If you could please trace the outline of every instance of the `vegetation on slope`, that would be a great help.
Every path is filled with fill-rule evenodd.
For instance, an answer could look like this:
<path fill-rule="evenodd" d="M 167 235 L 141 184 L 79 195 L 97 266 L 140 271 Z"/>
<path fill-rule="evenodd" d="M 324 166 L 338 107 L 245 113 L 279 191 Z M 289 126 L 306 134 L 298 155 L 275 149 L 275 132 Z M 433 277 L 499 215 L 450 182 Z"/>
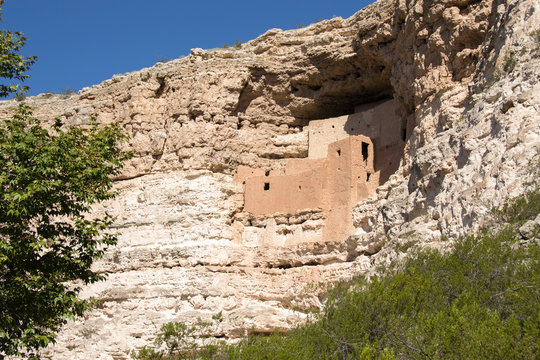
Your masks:
<path fill-rule="evenodd" d="M 164 331 L 160 334 L 161 344 L 165 341 L 183 340 L 186 346 L 176 346 L 173 352 L 144 349 L 133 357 L 140 359 L 175 359 L 194 358 L 217 359 L 534 359 L 540 351 L 540 306 L 539 225 L 533 221 L 532 233 L 524 238 L 517 230 L 527 221 L 535 219 L 540 212 L 540 190 L 537 189 L 512 202 L 497 214 L 504 225 L 496 232 L 486 231 L 478 235 L 456 240 L 451 250 L 443 254 L 436 250 L 424 249 L 411 254 L 403 263 L 394 263 L 386 269 L 380 269 L 379 276 L 369 279 L 361 277 L 335 285 L 324 308 L 314 319 L 284 335 L 276 334 L 266 337 L 252 337 L 235 346 L 215 345 L 196 350 L 185 342 L 185 332 Z"/>

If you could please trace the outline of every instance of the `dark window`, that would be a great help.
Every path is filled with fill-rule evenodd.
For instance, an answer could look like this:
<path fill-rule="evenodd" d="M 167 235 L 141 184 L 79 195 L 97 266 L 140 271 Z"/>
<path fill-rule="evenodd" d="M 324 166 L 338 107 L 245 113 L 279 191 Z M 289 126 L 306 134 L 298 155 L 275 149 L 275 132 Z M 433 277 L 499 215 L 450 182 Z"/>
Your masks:
<path fill-rule="evenodd" d="M 369 182 L 371 174 L 372 173 L 367 173 L 366 183 L 367 182 Z"/>
<path fill-rule="evenodd" d="M 362 153 L 363 161 L 366 162 L 367 162 L 369 151 L 369 144 L 364 142 L 362 142 Z"/>
<path fill-rule="evenodd" d="M 264 190 L 266 191 L 270 189 L 270 183 L 266 182 L 264 184 Z"/>
<path fill-rule="evenodd" d="M 341 156 L 341 151 L 339 148 L 337 151 L 338 156 Z"/>
<path fill-rule="evenodd" d="M 265 176 L 269 176 L 270 175 L 270 171 L 268 170 L 266 171 L 265 172 Z"/>

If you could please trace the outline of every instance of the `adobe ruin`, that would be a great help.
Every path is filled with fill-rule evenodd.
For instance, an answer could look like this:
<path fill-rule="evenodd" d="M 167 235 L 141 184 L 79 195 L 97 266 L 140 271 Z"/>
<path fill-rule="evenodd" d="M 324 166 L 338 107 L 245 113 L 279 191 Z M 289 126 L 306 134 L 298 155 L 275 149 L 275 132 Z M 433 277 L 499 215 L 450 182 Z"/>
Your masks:
<path fill-rule="evenodd" d="M 309 236 L 300 230 L 277 231 L 273 225 L 268 231 L 261 230 L 256 237 L 267 238 L 272 230 L 274 237 L 282 235 L 289 238 L 276 241 L 281 245 L 292 242 L 333 241 L 343 241 L 355 231 L 352 222 L 352 208 L 357 202 L 374 194 L 377 187 L 387 181 L 390 175 L 396 171 L 403 154 L 406 132 L 405 122 L 401 119 L 397 100 L 387 100 L 357 107 L 354 114 L 319 120 L 310 121 L 307 128 L 308 136 L 308 158 L 290 158 L 283 171 L 242 166 L 238 168 L 234 180 L 244 185 L 244 211 L 258 217 L 265 217 L 269 219 L 291 215 L 301 212 L 322 213 L 322 226 L 316 227 Z M 243 241 L 254 236 L 242 232 Z M 267 240 L 263 244 L 272 245 L 277 239 Z"/>

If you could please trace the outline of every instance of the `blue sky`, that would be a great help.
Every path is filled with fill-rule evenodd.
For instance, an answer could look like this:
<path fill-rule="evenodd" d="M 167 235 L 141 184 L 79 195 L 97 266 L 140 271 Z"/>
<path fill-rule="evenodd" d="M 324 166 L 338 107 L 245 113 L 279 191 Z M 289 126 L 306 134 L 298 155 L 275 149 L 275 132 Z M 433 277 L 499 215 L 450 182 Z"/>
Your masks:
<path fill-rule="evenodd" d="M 2 10 L 3 16 L 2 28 L 14 31 L 21 31 L 29 39 L 22 54 L 38 56 L 38 60 L 29 73 L 31 77 L 25 83 L 31 87 L 29 95 L 35 95 L 44 92 L 57 92 L 67 88 L 78 90 L 86 86 L 97 84 L 115 74 L 128 72 L 151 66 L 161 58 L 173 59 L 188 54 L 191 48 L 199 47 L 204 49 L 220 47 L 226 43 L 232 44 L 237 40 L 245 42 L 255 38 L 271 28 L 290 29 L 334 16 L 348 17 L 374 1 L 370 0 L 278 0 L 268 1 L 250 0 L 193 0 L 187 1 L 155 0 L 6 0 Z"/>

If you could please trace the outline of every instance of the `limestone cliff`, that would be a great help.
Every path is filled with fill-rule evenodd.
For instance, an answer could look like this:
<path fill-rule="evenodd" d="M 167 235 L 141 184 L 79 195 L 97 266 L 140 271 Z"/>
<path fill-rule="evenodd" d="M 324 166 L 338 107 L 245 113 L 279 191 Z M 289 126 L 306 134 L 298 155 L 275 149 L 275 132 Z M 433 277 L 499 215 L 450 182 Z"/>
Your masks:
<path fill-rule="evenodd" d="M 116 183 L 120 197 L 94 210 L 116 216 L 115 228 L 120 234 L 119 242 L 96 267 L 109 274 L 107 281 L 87 287 L 83 295 L 96 297 L 101 305 L 82 319 L 69 324 L 49 352 L 54 359 L 127 359 L 129 351 L 150 343 L 163 322 L 174 321 L 192 322 L 222 312 L 224 320 L 211 336 L 232 339 L 251 333 L 263 333 L 301 321 L 307 308 L 321 305 L 316 289 L 396 256 L 395 244 L 408 243 L 437 246 L 442 236 L 455 237 L 475 230 L 487 221 L 490 209 L 521 191 L 538 173 L 540 138 L 540 4 L 534 0 L 380 0 L 348 19 L 334 18 L 292 31 L 273 29 L 236 49 L 193 49 L 189 56 L 111 79 L 69 97 L 42 95 L 26 99 L 38 117 L 49 121 L 60 114 L 68 125 L 84 125 L 94 113 L 102 123 L 117 121 L 123 126 L 135 155 Z M 0 104 L 0 111 L 4 117 L 18 104 L 11 100 Z"/>

